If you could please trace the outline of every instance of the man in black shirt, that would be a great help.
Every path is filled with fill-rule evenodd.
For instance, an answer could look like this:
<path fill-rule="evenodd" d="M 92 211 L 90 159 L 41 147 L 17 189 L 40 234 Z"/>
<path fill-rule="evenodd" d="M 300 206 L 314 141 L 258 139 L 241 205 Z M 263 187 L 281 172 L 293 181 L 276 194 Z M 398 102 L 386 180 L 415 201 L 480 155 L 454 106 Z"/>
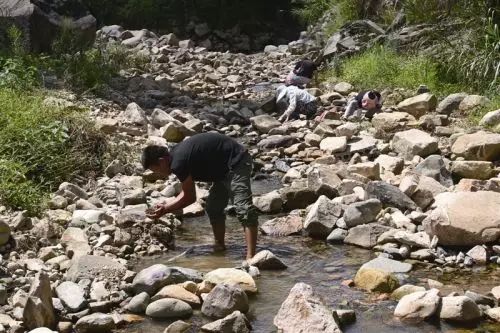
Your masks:
<path fill-rule="evenodd" d="M 256 209 L 253 205 L 250 180 L 252 168 L 252 159 L 245 147 L 228 137 L 217 133 L 205 133 L 195 135 L 179 143 L 169 152 L 168 148 L 163 146 L 149 146 L 144 149 L 142 156 L 142 163 L 143 167 L 167 178 L 171 173 L 175 174 L 182 183 L 182 191 L 171 203 L 157 205 L 153 212 L 147 214 L 149 218 L 159 218 L 165 214 L 174 212 L 188 206 L 196 201 L 195 181 L 209 182 L 213 183 L 208 196 L 206 210 L 213 230 L 216 248 L 225 250 L 225 217 L 224 210 L 231 196 L 235 206 L 237 215 L 244 228 L 247 247 L 247 259 L 252 258 L 255 254 L 257 235 L 258 218 Z"/>

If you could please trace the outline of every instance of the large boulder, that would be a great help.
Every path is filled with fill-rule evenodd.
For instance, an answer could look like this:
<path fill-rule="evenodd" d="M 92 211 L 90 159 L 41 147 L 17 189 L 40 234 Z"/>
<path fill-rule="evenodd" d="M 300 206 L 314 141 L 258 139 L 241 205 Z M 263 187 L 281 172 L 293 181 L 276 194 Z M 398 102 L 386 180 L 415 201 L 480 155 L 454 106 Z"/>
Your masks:
<path fill-rule="evenodd" d="M 399 132 L 395 134 L 392 142 L 392 146 L 395 151 L 400 154 L 405 158 L 411 160 L 416 155 L 423 157 L 425 157 L 434 153 L 438 150 L 438 141 L 427 133 L 417 129 L 410 129 L 410 130 Z"/>
<path fill-rule="evenodd" d="M 155 318 L 159 319 L 178 318 L 188 317 L 192 315 L 193 311 L 190 305 L 183 301 L 171 298 L 164 298 L 149 304 L 146 309 L 146 315 Z"/>
<path fill-rule="evenodd" d="M 442 297 L 442 303 L 440 313 L 440 318 L 444 320 L 456 322 L 466 322 L 473 323 L 481 318 L 481 312 L 478 306 L 473 300 L 466 296 L 452 296 L 448 297 Z"/>
<path fill-rule="evenodd" d="M 424 320 L 430 317 L 437 311 L 440 304 L 441 299 L 439 295 L 439 290 L 435 289 L 432 289 L 427 291 L 419 291 L 402 297 L 395 309 L 394 314 L 396 317 L 400 317 L 404 319 L 420 320 Z"/>
<path fill-rule="evenodd" d="M 249 304 L 247 295 L 239 286 L 222 283 L 218 285 L 205 297 L 201 311 L 206 316 L 214 318 L 222 318 L 236 311 L 239 311 L 245 313 L 249 310 Z"/>
<path fill-rule="evenodd" d="M 337 220 L 342 214 L 342 209 L 341 205 L 332 202 L 325 196 L 321 196 L 311 208 L 304 222 L 304 228 L 309 235 L 316 238 L 325 239 L 329 235 Z"/>
<path fill-rule="evenodd" d="M 480 125 L 485 126 L 494 126 L 499 124 L 500 122 L 500 109 L 497 110 L 488 112 L 481 120 L 480 123 Z"/>
<path fill-rule="evenodd" d="M 234 311 L 233 313 L 223 318 L 200 327 L 203 332 L 216 333 L 249 333 L 251 329 L 250 323 L 243 313 L 239 311 Z"/>
<path fill-rule="evenodd" d="M 436 108 L 437 104 L 437 99 L 433 94 L 425 93 L 405 100 L 398 104 L 398 111 L 405 112 L 413 116 L 418 119 L 419 118 L 427 113 L 433 112 Z"/>
<path fill-rule="evenodd" d="M 456 93 L 448 96 L 439 103 L 436 111 L 441 114 L 449 115 L 454 111 L 458 110 L 459 106 L 462 101 L 467 95 L 466 93 Z"/>
<path fill-rule="evenodd" d="M 425 160 L 419 163 L 414 170 L 415 173 L 425 176 L 430 177 L 438 181 L 442 185 L 446 187 L 452 186 L 453 184 L 451 173 L 448 169 L 446 161 L 439 155 L 431 155 L 427 157 L 426 156 Z"/>
<path fill-rule="evenodd" d="M 205 275 L 205 281 L 215 284 L 225 283 L 228 284 L 233 284 L 237 285 L 241 288 L 248 293 L 257 293 L 257 287 L 253 278 L 246 272 L 242 270 L 231 268 L 220 268 L 210 272 Z"/>
<path fill-rule="evenodd" d="M 14 25 L 22 31 L 25 45 L 32 51 L 37 52 L 51 52 L 55 41 L 59 38 L 61 31 L 69 27 L 82 46 L 91 46 L 95 38 L 97 22 L 84 5 L 82 1 L 77 0 L 65 1 L 62 2 L 54 1 L 7 0 L 2 2 L 0 13 L 0 43 L 7 43 L 7 32 L 3 27 L 7 28 Z"/>
<path fill-rule="evenodd" d="M 348 228 L 351 228 L 361 224 L 369 223 L 374 221 L 381 210 L 382 209 L 382 205 L 380 201 L 376 199 L 371 199 L 364 201 L 355 203 L 350 205 L 345 211 L 343 217 L 346 224 Z"/>
<path fill-rule="evenodd" d="M 299 333 L 303 332 L 314 333 L 342 333 L 332 314 L 331 310 L 327 308 L 319 297 L 314 292 L 311 286 L 303 283 L 297 283 L 291 290 L 287 298 L 282 305 L 274 319 L 274 325 L 281 331 L 287 333 Z"/>
<path fill-rule="evenodd" d="M 404 129 L 406 126 L 408 124 L 416 122 L 416 118 L 408 113 L 404 112 L 393 112 L 391 113 L 379 113 L 374 116 L 372 120 L 372 124 L 376 130 L 390 133 L 395 131 Z"/>
<path fill-rule="evenodd" d="M 437 236 L 441 245 L 452 246 L 471 246 L 494 242 L 498 240 L 500 236 L 500 217 L 497 210 L 500 206 L 500 193 L 483 191 L 476 192 L 466 192 L 444 193 L 440 194 L 435 197 L 435 208 L 423 222 L 424 228 L 428 234 Z"/>
<path fill-rule="evenodd" d="M 458 137 L 451 147 L 451 151 L 458 156 L 463 157 L 467 160 L 490 161 L 495 161 L 500 159 L 500 134 L 489 133 L 485 132 L 479 132 L 472 134 L 466 134 Z"/>
<path fill-rule="evenodd" d="M 467 95 L 461 102 L 459 106 L 459 110 L 462 111 L 470 111 L 484 106 L 488 104 L 490 101 L 487 97 L 479 95 Z"/>
<path fill-rule="evenodd" d="M 451 166 L 451 171 L 453 175 L 462 178 L 485 180 L 490 179 L 493 175 L 494 171 L 492 162 L 486 161 L 454 161 Z"/>
<path fill-rule="evenodd" d="M 365 224 L 359 225 L 350 229 L 349 230 L 344 240 L 344 243 L 361 247 L 366 248 L 371 248 L 377 245 L 377 241 L 379 236 L 384 233 L 391 229 L 386 226 L 376 223 Z"/>
<path fill-rule="evenodd" d="M 34 329 L 40 327 L 55 328 L 56 322 L 56 316 L 52 301 L 52 292 L 49 277 L 45 272 L 39 272 L 35 277 L 31 285 L 23 312 L 23 317 L 24 325 L 29 329 Z"/>
<path fill-rule="evenodd" d="M 330 198 L 335 198 L 338 194 L 338 190 L 342 182 L 335 170 L 326 166 L 317 165 L 313 168 L 307 174 L 307 184 L 308 188 L 312 189 L 317 195 L 324 195 Z"/>
<path fill-rule="evenodd" d="M 261 212 L 269 214 L 273 214 L 277 213 L 281 211 L 283 205 L 283 201 L 281 195 L 278 191 L 273 191 L 268 193 L 261 196 L 255 197 L 253 199 L 254 206 L 258 208 Z"/>
<path fill-rule="evenodd" d="M 61 301 L 65 308 L 70 312 L 77 312 L 83 309 L 87 304 L 85 297 L 85 292 L 81 286 L 73 282 L 69 281 L 65 281 L 59 285 L 56 289 L 56 293 L 58 297 Z"/>

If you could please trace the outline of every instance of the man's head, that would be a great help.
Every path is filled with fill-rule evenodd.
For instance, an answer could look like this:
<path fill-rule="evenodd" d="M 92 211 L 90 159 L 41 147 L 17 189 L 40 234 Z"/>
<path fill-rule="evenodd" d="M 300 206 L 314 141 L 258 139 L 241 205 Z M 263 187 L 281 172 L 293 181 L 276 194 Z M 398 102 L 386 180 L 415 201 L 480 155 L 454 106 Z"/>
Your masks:
<path fill-rule="evenodd" d="M 362 103 L 362 107 L 367 110 L 371 110 L 381 108 L 381 96 L 379 92 L 375 91 L 369 91 L 363 96 Z"/>
<path fill-rule="evenodd" d="M 141 162 L 144 169 L 146 170 L 148 169 L 164 177 L 168 177 L 171 172 L 170 166 L 171 158 L 168 148 L 163 146 L 151 145 L 144 148 L 141 158 Z"/>

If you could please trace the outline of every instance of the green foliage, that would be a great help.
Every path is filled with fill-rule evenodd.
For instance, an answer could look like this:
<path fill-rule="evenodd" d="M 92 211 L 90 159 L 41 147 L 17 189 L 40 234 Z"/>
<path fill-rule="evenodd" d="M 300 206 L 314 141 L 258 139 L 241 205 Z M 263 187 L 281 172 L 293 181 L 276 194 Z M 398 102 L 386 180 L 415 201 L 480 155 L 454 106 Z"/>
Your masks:
<path fill-rule="evenodd" d="M 490 99 L 490 103 L 480 108 L 475 109 L 468 113 L 467 116 L 469 122 L 473 125 L 478 125 L 480 121 L 488 112 L 498 110 L 500 109 L 500 95 L 495 95 Z M 499 131 L 500 129 L 498 126 L 495 130 Z"/>
<path fill-rule="evenodd" d="M 105 145 L 104 139 L 86 118 L 82 116 L 82 110 L 56 108 L 45 106 L 41 96 L 36 94 L 29 96 L 10 89 L 0 89 L 0 128 L 0 157 L 5 168 L 16 167 L 17 173 L 13 174 L 7 178 L 2 177 L 0 193 L 3 202 L 16 208 L 28 209 L 33 212 L 35 203 L 40 203 L 45 192 L 54 190 L 61 182 L 72 179 L 75 175 L 102 169 L 101 158 L 104 153 Z M 22 198 L 32 198 L 24 203 Z"/>
<path fill-rule="evenodd" d="M 425 84 L 433 91 L 443 94 L 459 87 L 448 85 L 447 83 L 440 80 L 438 66 L 431 58 L 420 55 L 407 55 L 399 54 L 385 47 L 376 47 L 361 54 L 347 59 L 341 63 L 336 71 L 329 71 L 323 76 L 327 80 L 336 77 L 351 83 L 361 89 L 372 89 L 397 88 L 416 89 L 421 84 Z"/>
<path fill-rule="evenodd" d="M 297 16 L 302 23 L 309 24 L 313 24 L 324 15 L 327 11 L 331 9 L 335 2 L 334 0 L 309 0 L 311 1 L 306 1 L 303 5 L 293 10 L 293 14 Z"/>

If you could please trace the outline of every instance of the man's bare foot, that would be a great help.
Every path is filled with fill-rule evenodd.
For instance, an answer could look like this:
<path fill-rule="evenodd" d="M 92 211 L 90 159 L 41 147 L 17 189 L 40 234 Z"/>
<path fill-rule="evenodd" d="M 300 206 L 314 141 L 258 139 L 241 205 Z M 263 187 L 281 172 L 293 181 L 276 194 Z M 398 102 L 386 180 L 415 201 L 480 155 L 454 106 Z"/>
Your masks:
<path fill-rule="evenodd" d="M 213 246 L 214 252 L 222 252 L 226 250 L 226 248 L 225 244 L 215 243 Z"/>

